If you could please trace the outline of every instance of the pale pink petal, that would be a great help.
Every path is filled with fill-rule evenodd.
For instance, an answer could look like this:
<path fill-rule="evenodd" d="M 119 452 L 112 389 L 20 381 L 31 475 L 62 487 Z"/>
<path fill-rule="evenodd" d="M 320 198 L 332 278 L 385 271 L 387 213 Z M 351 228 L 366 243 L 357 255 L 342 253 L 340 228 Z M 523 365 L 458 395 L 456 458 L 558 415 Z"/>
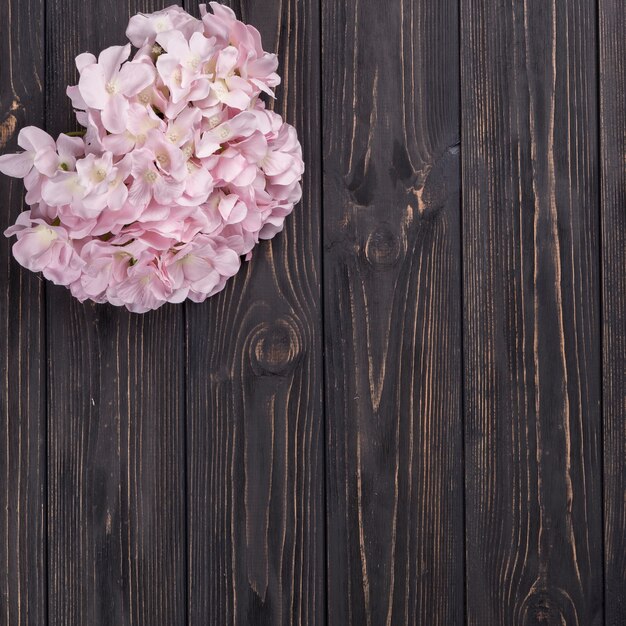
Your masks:
<path fill-rule="evenodd" d="M 242 91 L 238 90 L 234 90 L 236 91 L 231 91 L 221 96 L 222 101 L 227 105 L 233 108 L 240 110 L 245 110 L 249 106 L 250 102 L 250 97 Z"/>
<path fill-rule="evenodd" d="M 59 174 L 52 180 L 47 180 L 42 189 L 42 195 L 43 199 L 48 205 L 55 206 L 65 205 L 71 203 L 74 197 L 75 175 L 68 177 Z"/>
<path fill-rule="evenodd" d="M 0 155 L 0 170 L 3 174 L 17 178 L 24 178 L 30 172 L 33 167 L 33 154 L 29 152 L 23 152 L 23 153 Z"/>
<path fill-rule="evenodd" d="M 128 97 L 132 97 L 153 83 L 155 78 L 155 72 L 153 68 L 145 63 L 127 63 L 121 69 L 117 79 L 121 92 Z"/>
<path fill-rule="evenodd" d="M 154 32 L 150 27 L 150 20 L 143 14 L 138 14 L 131 17 L 126 32 L 126 36 L 135 47 L 139 48 L 145 44 L 149 38 Z"/>
<path fill-rule="evenodd" d="M 102 121 L 105 128 L 110 132 L 116 134 L 122 134 L 126 129 L 129 103 L 125 96 L 118 93 L 111 97 L 102 112 Z"/>
<path fill-rule="evenodd" d="M 57 172 L 59 165 L 59 156 L 55 150 L 45 150 L 38 153 L 34 161 L 34 165 L 39 172 L 44 175 L 51 178 Z"/>
<path fill-rule="evenodd" d="M 49 245 L 43 247 L 39 237 L 36 233 L 32 232 L 24 235 L 13 245 L 12 250 L 14 256 L 18 263 L 31 271 L 36 272 L 40 271 L 45 267 L 51 256 Z"/>
<path fill-rule="evenodd" d="M 289 170 L 294 164 L 294 160 L 292 156 L 288 154 L 280 152 L 270 151 L 262 161 L 262 165 L 263 169 L 267 175 L 272 176 L 280 174 Z"/>
<path fill-rule="evenodd" d="M 33 151 L 38 151 L 46 149 L 56 150 L 56 144 L 53 138 L 46 132 L 34 126 L 28 126 L 21 130 L 18 136 L 18 145 L 26 150 Z"/>
<path fill-rule="evenodd" d="M 231 8 L 214 1 L 208 3 L 215 16 L 227 21 L 236 21 L 236 14 Z"/>
<path fill-rule="evenodd" d="M 237 202 L 233 208 L 230 214 L 229 219 L 229 223 L 234 224 L 238 223 L 245 219 L 248 213 L 248 210 L 246 206 L 243 202 Z"/>
<path fill-rule="evenodd" d="M 83 138 L 79 137 L 71 137 L 65 134 L 60 134 L 57 140 L 57 149 L 60 157 L 64 158 L 69 156 L 76 157 L 83 155 L 85 150 L 85 146 Z"/>
<path fill-rule="evenodd" d="M 216 64 L 216 75 L 220 78 L 224 78 L 229 75 L 236 65 L 238 56 L 238 50 L 233 46 L 228 46 L 219 53 Z"/>
<path fill-rule="evenodd" d="M 253 135 L 237 144 L 237 148 L 246 158 L 251 163 L 258 163 L 264 159 L 268 152 L 268 146 L 267 141 L 261 133 L 255 132 Z"/>
<path fill-rule="evenodd" d="M 134 181 L 129 190 L 128 197 L 129 202 L 134 206 L 138 208 L 141 207 L 142 209 L 146 207 L 151 198 L 152 194 L 151 186 L 147 182 L 142 179 L 138 179 Z"/>
<path fill-rule="evenodd" d="M 202 79 L 197 79 L 191 88 L 187 96 L 189 101 L 194 102 L 204 100 L 208 96 L 211 91 L 211 84 L 208 80 Z"/>
<path fill-rule="evenodd" d="M 183 33 L 177 30 L 171 30 L 158 34 L 156 40 L 167 52 L 168 56 L 174 57 L 180 61 L 186 59 L 190 52 L 188 43 Z"/>
<path fill-rule="evenodd" d="M 106 90 L 106 85 L 107 81 L 103 69 L 100 65 L 89 65 L 83 69 L 80 77 L 78 86 L 81 96 L 88 107 L 94 108 L 100 110 L 104 109 L 109 99 L 109 95 Z"/>
<path fill-rule="evenodd" d="M 98 269 L 98 271 L 93 273 L 93 275 L 87 275 L 83 274 L 81 281 L 83 287 L 88 295 L 92 298 L 105 291 L 108 286 L 111 274 L 110 269 L 110 265 L 114 262 L 111 258 L 109 261 L 109 267 L 101 265 Z"/>
<path fill-rule="evenodd" d="M 32 211 L 27 210 L 20 213 L 18 216 L 14 225 L 6 230 L 4 234 L 8 237 L 21 231 L 32 226 Z"/>
<path fill-rule="evenodd" d="M 213 132 L 208 132 L 203 135 L 201 140 L 197 143 L 196 148 L 196 153 L 197 157 L 202 158 L 208 157 L 213 154 L 220 149 L 221 145 L 220 141 L 215 136 Z"/>
<path fill-rule="evenodd" d="M 246 137 L 252 134 L 257 128 L 257 123 L 256 116 L 250 112 L 238 113 L 229 123 L 232 129 L 232 137 Z"/>
<path fill-rule="evenodd" d="M 231 179 L 231 182 L 235 185 L 239 187 L 246 187 L 250 185 L 254 182 L 257 177 L 258 172 L 256 166 L 247 166 L 236 176 Z"/>
<path fill-rule="evenodd" d="M 89 53 L 82 53 L 77 56 L 75 60 L 76 66 L 80 73 L 86 66 L 97 63 L 97 59 L 93 54 Z"/>
<path fill-rule="evenodd" d="M 186 256 L 181 262 L 184 272 L 185 278 L 191 282 L 195 282 L 203 280 L 208 275 L 212 274 L 212 265 L 205 259 L 192 253 Z"/>
<path fill-rule="evenodd" d="M 275 97 L 275 92 L 267 86 L 267 85 L 264 81 L 254 78 L 249 81 L 254 85 L 260 90 L 268 95 L 273 98 Z M 277 84 L 280 82 L 279 80 Z"/>
<path fill-rule="evenodd" d="M 248 76 L 253 77 L 265 77 L 275 72 L 278 67 L 278 60 L 275 54 L 267 54 L 261 58 L 256 59 L 246 64 L 246 68 Z"/>
<path fill-rule="evenodd" d="M 224 276 L 232 276 L 238 272 L 240 265 L 240 259 L 236 252 L 225 248 L 224 250 L 220 251 L 213 260 L 214 267 Z"/>
<path fill-rule="evenodd" d="M 73 108 L 83 111 L 89 107 L 85 102 L 82 96 L 78 84 L 73 86 L 68 86 L 66 90 L 66 95 L 71 99 Z M 79 119 L 77 113 L 77 118 L 80 124 L 84 123 Z"/>
<path fill-rule="evenodd" d="M 127 60 L 130 54 L 131 48 L 130 44 L 126 44 L 125 46 L 112 46 L 104 49 L 99 55 L 98 60 L 98 64 L 102 69 L 106 82 L 110 81 L 117 73 L 122 63 Z"/>
<path fill-rule="evenodd" d="M 213 51 L 215 42 L 213 39 L 205 37 L 202 33 L 196 31 L 192 36 L 189 42 L 189 48 L 192 53 L 201 57 L 202 58 L 208 58 Z"/>
<path fill-rule="evenodd" d="M 198 265 L 198 272 L 204 269 L 204 274 L 193 280 L 191 285 L 194 291 L 207 294 L 213 291 L 219 283 L 221 279 L 219 272 L 215 271 L 210 265 L 206 264 L 204 265 Z"/>
<path fill-rule="evenodd" d="M 181 196 L 184 191 L 184 182 L 174 182 L 168 183 L 162 177 L 154 184 L 154 195 L 157 202 L 165 205 L 177 200 Z"/>
<path fill-rule="evenodd" d="M 119 184 L 110 191 L 108 198 L 108 205 L 113 211 L 118 210 L 122 208 L 128 197 L 128 188 L 123 184 Z"/>
<path fill-rule="evenodd" d="M 135 138 L 127 133 L 123 133 L 121 134 L 111 134 L 106 136 L 102 139 L 103 147 L 109 151 L 116 155 L 124 155 L 130 152 L 134 147 L 136 143 Z"/>
<path fill-rule="evenodd" d="M 224 220 L 228 221 L 232 211 L 238 200 L 237 196 L 233 194 L 228 196 L 224 198 L 219 202 L 218 209 L 221 215 Z"/>

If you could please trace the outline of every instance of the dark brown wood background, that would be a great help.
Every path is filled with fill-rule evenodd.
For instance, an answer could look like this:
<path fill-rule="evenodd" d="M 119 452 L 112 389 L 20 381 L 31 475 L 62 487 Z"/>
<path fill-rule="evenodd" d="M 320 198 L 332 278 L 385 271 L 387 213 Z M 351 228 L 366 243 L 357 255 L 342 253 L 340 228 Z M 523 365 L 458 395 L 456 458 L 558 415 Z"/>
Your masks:
<path fill-rule="evenodd" d="M 252 624 L 564 626 L 626 626 L 626 4 L 621 0 L 236 0 L 228 4 L 261 30 L 266 46 L 280 55 L 283 80 L 275 106 L 299 131 L 307 164 L 303 200 L 274 241 L 263 243 L 226 290 L 206 303 L 170 306 L 140 317 L 109 306 L 79 304 L 66 292 L 19 268 L 4 237 L 0 242 L 0 619 L 2 625 L 153 626 Z M 75 128 L 64 86 L 75 83 L 74 56 L 122 42 L 129 15 L 164 7 L 159 0 L 0 0 L 0 151 L 13 150 L 20 126 L 41 125 L 54 134 Z M 21 183 L 1 178 L 2 230 L 23 208 Z"/>

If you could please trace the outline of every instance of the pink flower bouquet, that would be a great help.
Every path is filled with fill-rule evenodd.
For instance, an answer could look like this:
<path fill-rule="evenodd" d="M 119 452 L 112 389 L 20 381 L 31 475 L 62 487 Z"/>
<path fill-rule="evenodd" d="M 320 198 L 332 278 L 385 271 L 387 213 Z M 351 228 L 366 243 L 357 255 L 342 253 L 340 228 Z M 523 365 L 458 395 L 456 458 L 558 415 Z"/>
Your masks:
<path fill-rule="evenodd" d="M 295 129 L 266 107 L 261 92 L 273 97 L 273 88 L 279 84 L 276 55 L 264 52 L 258 30 L 239 21 L 230 9 L 211 1 L 212 14 L 201 4 L 202 20 L 196 19 L 176 5 L 153 14 L 132 16 L 126 33 L 129 40 L 138 50 L 130 60 L 131 45 L 109 47 L 96 58 L 87 52 L 76 57 L 80 80 L 67 90 L 85 133 L 61 134 L 57 140 L 35 126 L 22 129 L 17 142 L 24 152 L 0 157 L 0 172 L 24 179 L 28 209 L 4 234 L 18 237 L 12 252 L 20 264 L 71 290 L 75 298 L 126 306 L 132 312 L 145 312 L 168 302 L 201 301 L 221 290 L 227 280 L 239 270 L 241 256 L 248 256 L 259 239 L 269 239 L 282 230 L 284 220 L 301 197 L 302 153 Z"/>

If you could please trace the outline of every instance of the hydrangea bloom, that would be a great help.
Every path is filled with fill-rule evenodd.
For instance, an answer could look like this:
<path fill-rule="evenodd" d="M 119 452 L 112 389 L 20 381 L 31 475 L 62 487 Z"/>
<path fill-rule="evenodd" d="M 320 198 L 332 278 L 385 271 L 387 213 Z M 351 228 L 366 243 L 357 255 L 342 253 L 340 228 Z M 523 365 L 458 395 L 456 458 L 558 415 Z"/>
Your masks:
<path fill-rule="evenodd" d="M 261 93 L 272 97 L 279 82 L 276 55 L 263 51 L 258 30 L 237 20 L 232 10 L 211 1 L 212 13 L 201 4 L 202 19 L 194 18 L 176 5 L 149 15 L 132 16 L 125 35 L 137 50 L 131 59 L 131 45 L 109 47 L 97 57 L 87 53 L 77 56 L 78 85 L 67 88 L 79 122 L 85 129 L 83 137 L 61 134 L 56 141 L 35 126 L 22 129 L 17 142 L 24 152 L 0 157 L 0 172 L 24 179 L 28 209 L 4 234 L 18 237 L 12 251 L 19 264 L 69 288 L 76 298 L 125 306 L 132 312 L 146 312 L 168 302 L 201 301 L 221 290 L 260 239 L 269 239 L 282 230 L 284 220 L 301 197 L 302 153 L 295 130 L 265 106 Z"/>

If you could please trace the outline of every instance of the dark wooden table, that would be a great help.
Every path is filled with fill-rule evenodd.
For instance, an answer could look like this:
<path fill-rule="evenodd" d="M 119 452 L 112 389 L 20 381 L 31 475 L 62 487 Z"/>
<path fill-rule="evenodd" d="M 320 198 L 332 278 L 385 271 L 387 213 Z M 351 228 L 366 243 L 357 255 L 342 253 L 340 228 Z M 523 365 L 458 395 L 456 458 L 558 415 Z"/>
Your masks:
<path fill-rule="evenodd" d="M 223 293 L 204 304 L 170 306 L 140 317 L 112 307 L 77 303 L 64 291 L 19 268 L 2 238 L 0 257 L 0 621 L 2 625 L 154 626 L 251 624 L 481 626 L 534 625 L 626 625 L 626 2 L 613 0 L 243 0 L 230 3 L 240 15 L 260 29 L 267 47 L 280 53 L 283 82 L 275 108 L 299 129 L 307 166 L 303 199 L 280 236 L 261 247 Z M 13 150 L 19 127 L 41 124 L 53 134 L 75 128 L 64 86 L 75 83 L 74 55 L 122 42 L 129 14 L 163 7 L 152 0 L 0 0 L 0 150 Z M 2 229 L 23 209 L 22 184 L 1 178 Z"/>

